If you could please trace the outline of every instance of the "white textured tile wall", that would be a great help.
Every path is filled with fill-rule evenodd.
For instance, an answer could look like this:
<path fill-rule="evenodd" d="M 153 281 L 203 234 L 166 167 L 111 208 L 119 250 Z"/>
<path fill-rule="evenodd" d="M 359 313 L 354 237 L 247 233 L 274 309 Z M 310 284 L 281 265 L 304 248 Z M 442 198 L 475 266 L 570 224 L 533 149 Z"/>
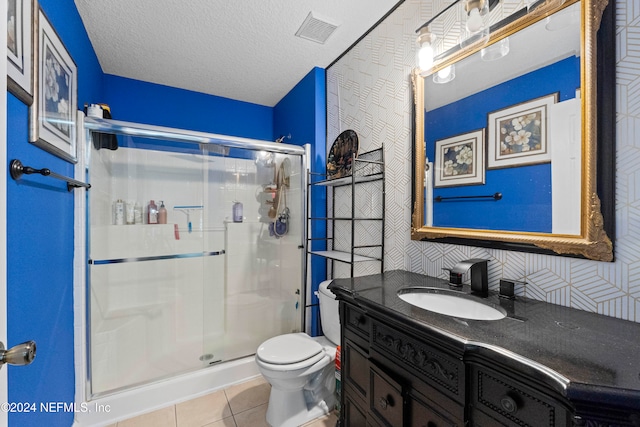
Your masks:
<path fill-rule="evenodd" d="M 444 277 L 441 269 L 465 258 L 480 257 L 491 259 L 489 270 L 491 284 L 495 284 L 502 277 L 527 281 L 524 293 L 528 297 L 633 321 L 640 322 L 640 229 L 637 225 L 640 215 L 640 153 L 640 105 L 640 11 L 635 0 L 619 0 L 616 5 L 617 17 L 617 160 L 616 192 L 617 232 L 615 239 L 616 262 L 608 263 L 560 257 L 424 242 L 410 241 L 411 189 L 411 128 L 412 100 L 410 75 L 415 59 L 415 29 L 432 16 L 434 10 L 441 10 L 430 2 L 415 0 L 406 0 L 400 7 L 327 71 L 328 119 L 328 148 L 341 130 L 353 129 L 359 134 L 362 152 L 373 149 L 384 143 L 387 175 L 386 196 L 385 270 L 404 269 L 420 273 Z"/>
<path fill-rule="evenodd" d="M 300 329 L 300 295 L 296 292 L 302 285 L 301 217 L 302 203 L 301 162 L 291 161 L 291 186 L 285 198 L 292 213 L 289 233 L 280 240 L 269 236 L 267 222 L 260 222 L 263 199 L 262 185 L 274 180 L 276 168 L 260 171 L 253 159 L 239 159 L 121 147 L 117 151 L 91 150 L 90 181 L 92 185 L 89 201 L 91 211 L 90 244 L 89 258 L 103 260 L 226 250 L 226 256 L 93 265 L 90 269 L 91 370 L 92 392 L 97 393 L 182 373 L 219 360 L 229 360 L 252 354 L 260 343 L 273 336 Z M 147 204 L 149 199 L 164 200 L 168 211 L 168 224 L 112 225 L 111 205 L 116 198 Z M 76 290 L 77 301 L 85 301 L 84 238 L 75 242 L 82 250 L 78 262 Z M 244 223 L 230 223 L 233 204 L 236 200 L 244 204 Z M 186 212 L 172 209 L 176 205 L 203 205 L 204 209 L 190 211 L 192 231 L 188 230 Z M 84 233 L 85 203 L 83 198 L 76 213 L 80 230 Z M 76 307 L 76 319 L 84 319 L 84 306 Z M 86 326 L 79 320 L 77 337 L 85 337 L 81 333 Z M 76 350 L 84 358 L 84 340 Z M 79 363 L 77 371 L 82 378 L 86 372 Z M 279 166 L 285 155 L 278 155 L 274 158 Z M 178 225 L 179 239 L 174 235 L 174 224 Z M 77 171 L 81 177 L 85 169 L 82 165 Z M 200 360 L 205 354 L 212 359 Z"/>

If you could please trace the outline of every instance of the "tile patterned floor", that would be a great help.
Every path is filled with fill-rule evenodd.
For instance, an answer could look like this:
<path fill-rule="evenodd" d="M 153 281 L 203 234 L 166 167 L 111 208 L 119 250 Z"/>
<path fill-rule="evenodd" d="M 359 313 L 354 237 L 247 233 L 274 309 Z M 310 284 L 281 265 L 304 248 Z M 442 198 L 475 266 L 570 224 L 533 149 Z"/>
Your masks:
<path fill-rule="evenodd" d="M 270 390 L 270 385 L 261 377 L 260 377 L 244 383 L 238 384 L 204 396 L 119 422 L 108 427 L 269 427 L 266 421 L 266 413 Z M 305 424 L 304 427 L 336 427 L 337 416 L 333 413 Z"/>

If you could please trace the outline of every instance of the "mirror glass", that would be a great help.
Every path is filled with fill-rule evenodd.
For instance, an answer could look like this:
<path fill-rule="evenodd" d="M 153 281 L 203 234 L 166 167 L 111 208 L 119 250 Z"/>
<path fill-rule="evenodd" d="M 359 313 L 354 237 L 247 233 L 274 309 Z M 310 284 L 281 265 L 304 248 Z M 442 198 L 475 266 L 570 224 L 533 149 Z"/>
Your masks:
<path fill-rule="evenodd" d="M 436 83 L 439 77 L 450 71 L 449 67 L 424 78 L 425 154 L 429 166 L 425 178 L 425 226 L 568 234 L 580 235 L 581 154 L 580 103 L 580 4 L 576 3 L 507 37 L 508 53 L 499 59 L 486 60 L 479 51 L 455 63 L 455 78 L 447 83 Z"/>
<path fill-rule="evenodd" d="M 415 91 L 415 132 L 414 197 L 412 221 L 412 240 L 444 239 L 450 242 L 495 247 L 491 242 L 501 242 L 519 249 L 583 256 L 590 259 L 609 260 L 613 258 L 612 243 L 604 230 L 596 179 L 597 146 L 596 123 L 601 123 L 597 113 L 599 83 L 596 44 L 601 17 L 607 3 L 600 0 L 570 0 L 559 6 L 548 2 L 531 14 L 523 10 L 494 27 L 488 44 L 477 43 L 467 49 L 452 49 L 439 56 L 429 74 L 415 70 L 412 77 Z"/>

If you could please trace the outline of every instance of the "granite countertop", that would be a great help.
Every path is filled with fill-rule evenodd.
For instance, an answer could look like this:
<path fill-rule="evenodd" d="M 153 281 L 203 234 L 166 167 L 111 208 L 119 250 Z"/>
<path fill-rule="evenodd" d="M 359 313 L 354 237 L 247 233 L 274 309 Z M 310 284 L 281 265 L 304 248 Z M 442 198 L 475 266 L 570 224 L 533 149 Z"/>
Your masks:
<path fill-rule="evenodd" d="M 596 391 L 605 398 L 620 400 L 640 409 L 640 324 L 535 300 L 519 297 L 514 300 L 504 300 L 491 291 L 487 301 L 504 308 L 507 312 L 507 317 L 501 320 L 483 321 L 455 318 L 418 308 L 400 299 L 397 295 L 399 288 L 421 286 L 449 289 L 448 281 L 441 279 L 400 270 L 395 270 L 376 275 L 336 280 L 328 287 L 339 296 L 349 299 L 366 309 L 377 310 L 397 320 L 412 326 L 445 335 L 463 345 L 466 351 L 493 352 L 532 366 L 550 379 L 549 383 L 571 399 Z M 464 285 L 462 292 L 470 292 L 469 285 Z"/>

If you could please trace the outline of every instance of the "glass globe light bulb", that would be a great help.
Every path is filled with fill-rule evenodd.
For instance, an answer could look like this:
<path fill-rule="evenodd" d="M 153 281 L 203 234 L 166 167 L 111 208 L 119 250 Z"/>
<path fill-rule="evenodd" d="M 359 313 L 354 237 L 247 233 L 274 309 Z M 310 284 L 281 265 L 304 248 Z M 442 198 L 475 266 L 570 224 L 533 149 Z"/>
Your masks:
<path fill-rule="evenodd" d="M 437 84 L 444 84 L 452 81 L 455 77 L 455 66 L 452 64 L 440 70 L 433 75 L 433 82 Z"/>
<path fill-rule="evenodd" d="M 421 46 L 418 55 L 418 60 L 419 64 L 418 65 L 421 70 L 425 71 L 431 68 L 433 64 L 434 51 L 431 43 L 427 42 Z"/>
<path fill-rule="evenodd" d="M 442 69 L 438 71 L 438 77 L 443 80 L 444 80 L 448 79 L 451 73 L 451 66 L 449 66 L 447 67 Z"/>
<path fill-rule="evenodd" d="M 468 31 L 473 34 L 481 31 L 484 25 L 480 12 L 478 8 L 474 8 L 470 10 L 469 15 L 467 19 L 466 26 Z"/>

